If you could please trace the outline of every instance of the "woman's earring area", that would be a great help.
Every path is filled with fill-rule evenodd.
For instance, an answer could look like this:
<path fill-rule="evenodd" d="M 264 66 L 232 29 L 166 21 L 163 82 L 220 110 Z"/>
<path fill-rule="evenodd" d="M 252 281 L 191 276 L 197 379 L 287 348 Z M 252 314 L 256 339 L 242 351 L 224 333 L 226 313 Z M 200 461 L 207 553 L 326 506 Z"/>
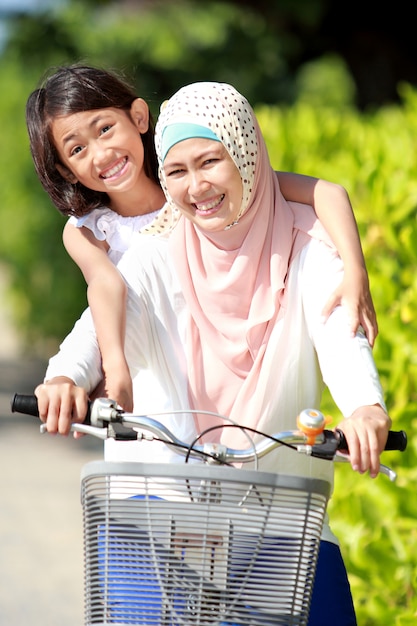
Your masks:
<path fill-rule="evenodd" d="M 239 220 L 237 218 L 235 221 L 225 227 L 224 230 L 226 231 L 230 229 L 234 226 L 238 224 Z"/>

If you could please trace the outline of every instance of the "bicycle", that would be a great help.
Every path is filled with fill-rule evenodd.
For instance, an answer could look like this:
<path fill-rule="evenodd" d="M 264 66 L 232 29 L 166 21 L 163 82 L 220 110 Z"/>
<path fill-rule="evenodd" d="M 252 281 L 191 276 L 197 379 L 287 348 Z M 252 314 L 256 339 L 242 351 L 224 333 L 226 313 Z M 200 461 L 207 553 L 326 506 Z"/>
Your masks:
<path fill-rule="evenodd" d="M 161 440 L 180 451 L 187 461 L 204 461 L 200 463 L 122 463 L 94 461 L 83 467 L 81 478 L 81 500 L 83 509 L 85 572 L 85 625 L 140 624 L 164 626 L 215 624 L 219 626 L 303 626 L 307 624 L 321 533 L 331 486 L 326 481 L 223 466 L 230 463 L 243 464 L 260 458 L 279 446 L 291 446 L 296 452 L 331 461 L 348 459 L 338 451 L 348 449 L 342 433 L 325 429 L 326 421 L 321 412 L 314 409 L 304 410 L 297 419 L 297 429 L 268 436 L 245 450 L 236 450 L 217 444 L 188 444 L 179 440 L 160 422 L 148 416 L 125 413 L 110 400 L 102 399 L 93 402 L 87 423 L 73 424 L 72 430 L 102 438 Z M 37 397 L 14 394 L 11 411 L 37 415 Z M 404 431 L 391 431 L 385 449 L 405 451 L 408 441 Z M 382 464 L 380 471 L 395 481 L 395 472 Z"/>

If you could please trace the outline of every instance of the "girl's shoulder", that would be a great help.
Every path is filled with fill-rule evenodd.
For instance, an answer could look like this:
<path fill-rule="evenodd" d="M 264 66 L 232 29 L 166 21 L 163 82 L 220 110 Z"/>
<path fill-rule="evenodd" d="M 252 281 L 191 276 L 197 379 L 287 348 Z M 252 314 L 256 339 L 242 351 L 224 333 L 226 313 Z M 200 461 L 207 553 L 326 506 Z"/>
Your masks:
<path fill-rule="evenodd" d="M 96 239 L 107 242 L 111 250 L 121 252 L 125 252 L 130 245 L 133 235 L 154 220 L 158 212 L 135 216 L 122 216 L 106 207 L 95 209 L 86 215 L 79 218 L 72 217 L 68 220 L 78 228 L 85 227 L 91 230 Z"/>

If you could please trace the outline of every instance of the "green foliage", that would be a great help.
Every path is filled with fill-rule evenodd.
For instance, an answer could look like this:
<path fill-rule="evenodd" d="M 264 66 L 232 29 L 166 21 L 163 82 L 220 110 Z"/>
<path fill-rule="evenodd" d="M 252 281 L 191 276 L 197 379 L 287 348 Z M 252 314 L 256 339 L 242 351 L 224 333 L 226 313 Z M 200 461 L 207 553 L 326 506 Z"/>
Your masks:
<path fill-rule="evenodd" d="M 290 101 L 294 96 L 294 86 L 285 57 L 297 43 L 285 32 L 278 38 L 263 16 L 247 7 L 243 9 L 233 3 L 212 1 L 205 3 L 181 0 L 174 3 L 158 0 L 148 3 L 88 3 L 74 0 L 58 10 L 42 14 L 20 16 L 16 21 L 6 51 L 6 57 L 18 59 L 40 76 L 50 66 L 77 61 L 81 61 L 128 70 L 137 84 L 140 92 L 148 101 L 155 103 L 154 112 L 158 110 L 159 104 L 184 84 L 200 80 L 232 82 L 254 102 Z"/>
<path fill-rule="evenodd" d="M 85 304 L 85 287 L 79 270 L 69 258 L 63 247 L 61 237 L 64 219 L 50 203 L 35 175 L 30 155 L 24 120 L 24 110 L 29 79 L 23 67 L 17 64 L 0 65 L 0 83 L 7 86 L 7 97 L 0 100 L 0 116 L 3 121 L 2 148 L 0 155 L 0 170 L 2 174 L 2 183 L 0 187 L 1 227 L 0 232 L 0 259 L 10 267 L 11 282 L 10 293 L 16 325 L 21 332 L 29 350 L 40 353 L 50 348 L 48 340 L 61 337 L 68 331 Z"/>

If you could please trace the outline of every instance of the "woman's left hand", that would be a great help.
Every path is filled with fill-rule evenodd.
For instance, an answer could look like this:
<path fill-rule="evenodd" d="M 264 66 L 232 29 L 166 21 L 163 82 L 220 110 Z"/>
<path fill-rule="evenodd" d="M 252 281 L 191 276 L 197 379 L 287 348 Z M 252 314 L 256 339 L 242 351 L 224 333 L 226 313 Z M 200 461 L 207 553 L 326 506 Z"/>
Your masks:
<path fill-rule="evenodd" d="M 392 422 L 384 409 L 379 405 L 373 405 L 360 407 L 354 411 L 350 417 L 344 419 L 337 427 L 345 434 L 349 449 L 349 456 L 351 465 L 354 470 L 363 473 L 369 471 L 371 477 L 374 478 L 378 475 L 380 467 L 380 454 L 384 449 Z"/>

